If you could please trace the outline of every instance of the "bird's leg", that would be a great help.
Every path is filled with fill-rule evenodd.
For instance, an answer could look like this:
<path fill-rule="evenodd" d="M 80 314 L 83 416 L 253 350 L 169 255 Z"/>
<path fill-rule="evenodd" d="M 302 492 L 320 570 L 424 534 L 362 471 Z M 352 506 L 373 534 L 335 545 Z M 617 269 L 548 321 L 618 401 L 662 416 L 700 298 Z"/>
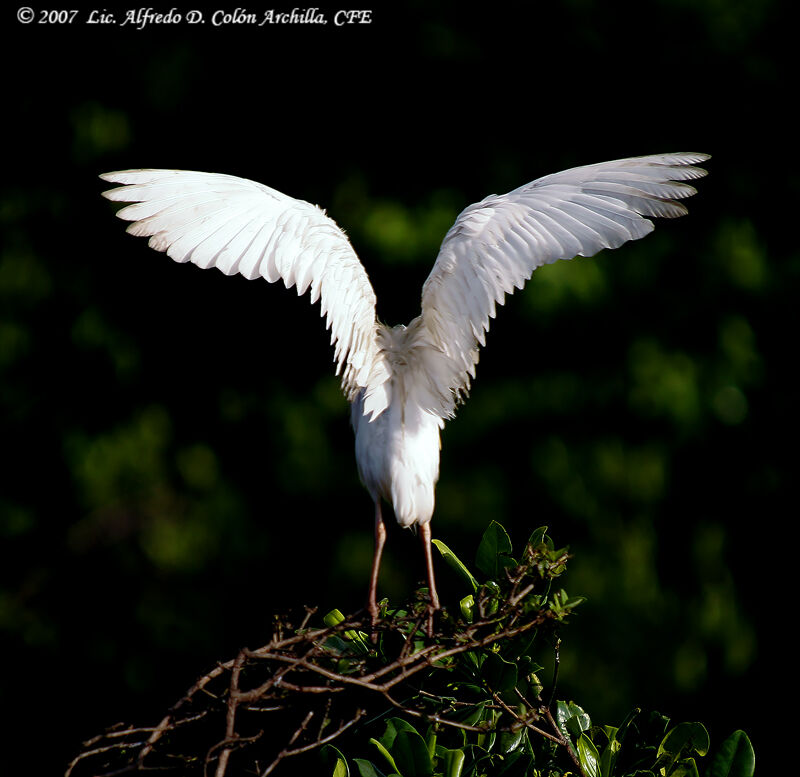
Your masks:
<path fill-rule="evenodd" d="M 436 589 L 433 565 L 430 521 L 420 525 L 420 536 L 423 546 L 423 551 L 425 556 L 426 568 L 430 599 L 427 629 L 428 636 L 432 638 L 433 632 L 433 619 L 434 613 L 440 609 L 440 605 Z"/>
<path fill-rule="evenodd" d="M 386 529 L 382 518 L 380 502 L 379 496 L 375 502 L 374 547 L 374 552 L 370 580 L 368 599 L 368 609 L 370 616 L 372 625 L 374 626 L 378 618 L 379 613 L 376 598 L 377 586 L 382 552 L 386 538 Z"/>

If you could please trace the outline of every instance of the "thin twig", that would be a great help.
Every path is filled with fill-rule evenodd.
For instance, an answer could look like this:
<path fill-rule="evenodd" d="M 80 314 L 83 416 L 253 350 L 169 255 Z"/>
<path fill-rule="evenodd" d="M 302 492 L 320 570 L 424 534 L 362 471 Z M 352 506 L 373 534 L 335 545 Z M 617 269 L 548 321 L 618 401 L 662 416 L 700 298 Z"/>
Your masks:
<path fill-rule="evenodd" d="M 493 692 L 492 696 L 501 708 L 510 714 L 518 723 L 534 732 L 551 740 L 565 747 L 567 743 L 562 733 L 559 731 L 557 737 L 534 725 L 526 718 L 521 717 L 515 710 L 502 701 L 499 695 Z"/>

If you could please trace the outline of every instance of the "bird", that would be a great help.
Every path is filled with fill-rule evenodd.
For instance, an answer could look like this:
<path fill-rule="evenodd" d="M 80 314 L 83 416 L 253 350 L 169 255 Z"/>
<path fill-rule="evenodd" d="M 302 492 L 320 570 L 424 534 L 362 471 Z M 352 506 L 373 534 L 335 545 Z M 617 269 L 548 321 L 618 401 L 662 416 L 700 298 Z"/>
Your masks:
<path fill-rule="evenodd" d="M 320 304 L 320 315 L 325 316 L 343 393 L 350 404 L 358 474 L 374 503 L 374 547 L 366 605 L 374 628 L 379 616 L 377 587 L 386 534 L 381 503 L 389 503 L 401 527 L 417 527 L 422 544 L 428 588 L 429 634 L 434 613 L 440 609 L 432 558 L 431 523 L 440 457 L 440 431 L 468 395 L 495 308 L 524 284 L 538 267 L 578 256 L 587 257 L 648 235 L 654 228 L 652 217 L 673 218 L 688 213 L 681 201 L 697 192 L 690 182 L 707 174 L 700 165 L 711 157 L 703 153 L 674 153 L 633 157 L 577 167 L 542 177 L 502 195 L 490 195 L 464 209 L 446 234 L 421 293 L 421 313 L 408 324 L 389 327 L 376 316 L 376 296 L 365 269 L 342 229 L 319 207 L 256 182 L 231 175 L 171 169 L 133 169 L 101 174 L 102 180 L 120 185 L 102 193 L 111 201 L 129 203 L 115 214 L 130 223 L 126 231 L 147 238 L 150 247 L 181 263 L 190 262 L 203 269 L 215 267 L 226 274 L 277 281 Z"/>

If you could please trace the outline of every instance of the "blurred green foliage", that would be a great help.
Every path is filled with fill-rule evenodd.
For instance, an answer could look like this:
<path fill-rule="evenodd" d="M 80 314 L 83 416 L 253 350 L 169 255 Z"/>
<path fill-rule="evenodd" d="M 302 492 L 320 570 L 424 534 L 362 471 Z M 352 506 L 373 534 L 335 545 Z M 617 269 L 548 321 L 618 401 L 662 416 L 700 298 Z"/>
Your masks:
<path fill-rule="evenodd" d="M 18 719 L 59 720 L 51 758 L 59 764 L 76 739 L 157 696 L 210 658 L 263 632 L 271 610 L 320 597 L 359 602 L 370 563 L 370 503 L 355 474 L 346 405 L 327 366 L 332 357 L 317 313 L 281 289 L 175 265 L 124 234 L 95 176 L 106 169 L 169 165 L 244 175 L 321 205 L 347 230 L 377 289 L 380 316 L 393 323 L 412 317 L 438 242 L 464 205 L 571 165 L 640 153 L 689 149 L 714 154 L 688 216 L 621 250 L 540 269 L 494 321 L 470 400 L 445 431 L 434 532 L 455 549 L 469 544 L 492 516 L 519 530 L 547 521 L 573 540 L 575 586 L 591 597 L 563 662 L 583 667 L 581 693 L 603 719 L 615 719 L 635 702 L 689 718 L 701 699 L 717 700 L 708 725 L 729 728 L 743 690 L 775 682 L 773 615 L 754 582 L 754 525 L 779 532 L 796 509 L 793 428 L 797 428 L 794 336 L 800 259 L 784 215 L 800 189 L 796 170 L 768 158 L 792 146 L 788 94 L 797 77 L 783 4 L 656 1 L 645 15 L 635 3 L 578 1 L 474 15 L 449 2 L 383 10 L 363 29 L 214 30 L 4 26 L 2 48 L 10 138 L 0 201 L 0 415 L 5 462 L 0 497 L 0 630 L 7 667 L 0 694 L 22 700 Z M 423 576 L 413 537 L 392 528 L 381 586 L 392 596 Z M 42 713 L 38 697 L 54 675 L 85 710 L 65 721 L 61 710 Z M 758 740 L 769 731 L 753 709 L 740 724 Z M 39 52 L 42 67 L 27 67 L 31 51 Z"/>

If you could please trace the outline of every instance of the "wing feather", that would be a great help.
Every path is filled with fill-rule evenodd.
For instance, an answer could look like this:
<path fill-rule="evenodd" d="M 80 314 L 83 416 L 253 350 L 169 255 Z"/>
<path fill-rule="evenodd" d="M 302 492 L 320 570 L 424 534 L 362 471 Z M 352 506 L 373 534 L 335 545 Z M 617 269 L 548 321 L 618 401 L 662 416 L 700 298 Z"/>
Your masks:
<path fill-rule="evenodd" d="M 443 417 L 451 417 L 459 400 L 468 392 L 478 359 L 478 345 L 483 345 L 489 324 L 504 296 L 523 286 L 537 267 L 579 255 L 590 256 L 605 248 L 616 248 L 628 241 L 643 237 L 654 229 L 651 217 L 672 218 L 684 215 L 688 211 L 681 201 L 697 191 L 687 182 L 705 176 L 706 170 L 695 166 L 710 158 L 706 154 L 686 153 L 630 158 L 575 168 L 537 179 L 504 195 L 492 195 L 466 208 L 446 235 L 433 268 L 424 285 L 422 295 L 422 322 L 425 331 L 418 336 L 431 346 L 420 351 L 428 361 L 426 369 L 438 391 L 438 406 L 444 408 Z"/>
<path fill-rule="evenodd" d="M 271 283 L 282 279 L 287 289 L 295 285 L 300 296 L 310 289 L 312 303 L 319 302 L 331 335 L 335 359 L 345 395 L 352 401 L 361 388 L 366 390 L 373 415 L 385 409 L 376 379 L 385 380 L 385 371 L 374 367 L 378 355 L 376 339 L 375 295 L 365 271 L 343 232 L 322 210 L 306 202 L 292 198 L 259 183 L 233 176 L 189 171 L 142 169 L 102 174 L 104 180 L 122 185 L 103 193 L 109 200 L 133 203 L 122 208 L 116 215 L 132 223 L 127 228 L 132 235 L 148 237 L 150 246 L 179 262 L 191 262 L 202 268 L 216 267 L 228 275 L 239 273 L 250 280 L 261 276 Z"/>

